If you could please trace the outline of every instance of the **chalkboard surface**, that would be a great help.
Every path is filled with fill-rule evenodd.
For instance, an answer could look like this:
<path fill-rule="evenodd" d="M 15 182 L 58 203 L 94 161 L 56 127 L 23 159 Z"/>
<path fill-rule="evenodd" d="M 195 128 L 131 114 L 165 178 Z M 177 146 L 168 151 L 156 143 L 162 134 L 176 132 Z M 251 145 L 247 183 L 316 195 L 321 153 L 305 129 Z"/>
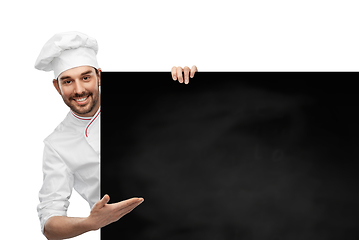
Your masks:
<path fill-rule="evenodd" d="M 112 203 L 133 197 L 142 197 L 146 200 L 140 206 L 117 222 L 101 229 L 101 240 L 116 239 L 144 239 L 148 240 L 193 239 L 242 239 L 358 239 L 358 142 L 358 103 L 359 73 L 294 73 L 200 72 L 186 85 L 173 81 L 169 72 L 104 72 L 102 76 L 101 157 L 101 194 L 109 194 Z"/>

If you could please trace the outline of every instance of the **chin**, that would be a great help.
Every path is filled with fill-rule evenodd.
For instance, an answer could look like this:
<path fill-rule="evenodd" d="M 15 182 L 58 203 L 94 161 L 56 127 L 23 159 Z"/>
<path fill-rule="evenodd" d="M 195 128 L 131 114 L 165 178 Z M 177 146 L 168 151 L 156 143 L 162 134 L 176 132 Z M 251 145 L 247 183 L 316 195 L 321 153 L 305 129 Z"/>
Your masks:
<path fill-rule="evenodd" d="M 82 106 L 81 106 L 74 102 L 74 100 L 70 99 L 66 100 L 65 102 L 68 107 L 76 114 L 81 115 L 79 116 L 84 115 L 89 113 L 92 112 L 97 102 L 97 100 L 92 98 L 91 97 L 90 101 Z"/>
<path fill-rule="evenodd" d="M 76 107 L 72 107 L 71 110 L 75 113 L 79 115 L 82 115 L 90 113 L 93 109 L 94 106 L 91 106 L 87 107 L 83 107 L 85 108 L 79 107 L 81 108 Z"/>

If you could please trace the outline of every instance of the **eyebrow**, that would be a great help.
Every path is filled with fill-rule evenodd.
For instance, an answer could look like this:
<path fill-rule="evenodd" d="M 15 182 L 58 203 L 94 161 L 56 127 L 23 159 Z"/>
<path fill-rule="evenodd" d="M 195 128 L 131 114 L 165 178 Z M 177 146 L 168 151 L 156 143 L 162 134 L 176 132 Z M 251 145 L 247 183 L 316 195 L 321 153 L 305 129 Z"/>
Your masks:
<path fill-rule="evenodd" d="M 64 77 L 60 77 L 59 80 L 61 81 L 71 78 L 70 76 L 62 76 Z M 92 73 L 92 70 L 90 70 L 85 72 L 84 72 L 79 75 L 81 76 Z"/>
<path fill-rule="evenodd" d="M 62 81 L 66 79 L 70 78 L 70 76 L 63 76 L 58 79 L 61 81 Z"/>
<path fill-rule="evenodd" d="M 92 70 L 91 70 L 81 73 L 81 76 L 86 75 L 92 73 Z"/>

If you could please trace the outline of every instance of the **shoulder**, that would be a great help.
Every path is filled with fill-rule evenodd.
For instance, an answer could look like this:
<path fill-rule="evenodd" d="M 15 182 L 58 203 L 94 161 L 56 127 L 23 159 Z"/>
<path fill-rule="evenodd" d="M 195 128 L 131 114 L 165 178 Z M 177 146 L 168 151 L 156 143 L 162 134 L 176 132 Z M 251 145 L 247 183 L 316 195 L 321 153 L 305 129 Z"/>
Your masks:
<path fill-rule="evenodd" d="M 81 135 L 81 131 L 79 131 L 73 123 L 71 123 L 72 118 L 70 113 L 70 111 L 59 125 L 55 128 L 53 132 L 44 139 L 44 143 L 46 144 L 56 145 L 56 142 L 63 141 L 69 138 L 71 138 L 75 135 L 80 133 Z"/>

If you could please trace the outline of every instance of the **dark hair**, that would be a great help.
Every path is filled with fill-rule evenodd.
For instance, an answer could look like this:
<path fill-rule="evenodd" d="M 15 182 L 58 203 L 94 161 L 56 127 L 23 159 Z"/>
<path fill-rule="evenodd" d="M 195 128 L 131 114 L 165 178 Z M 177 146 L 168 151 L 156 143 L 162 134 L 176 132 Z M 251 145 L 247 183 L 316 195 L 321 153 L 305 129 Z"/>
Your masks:
<path fill-rule="evenodd" d="M 94 67 L 93 67 L 95 70 L 97 76 L 99 76 L 99 72 L 98 69 L 97 69 Z"/>

